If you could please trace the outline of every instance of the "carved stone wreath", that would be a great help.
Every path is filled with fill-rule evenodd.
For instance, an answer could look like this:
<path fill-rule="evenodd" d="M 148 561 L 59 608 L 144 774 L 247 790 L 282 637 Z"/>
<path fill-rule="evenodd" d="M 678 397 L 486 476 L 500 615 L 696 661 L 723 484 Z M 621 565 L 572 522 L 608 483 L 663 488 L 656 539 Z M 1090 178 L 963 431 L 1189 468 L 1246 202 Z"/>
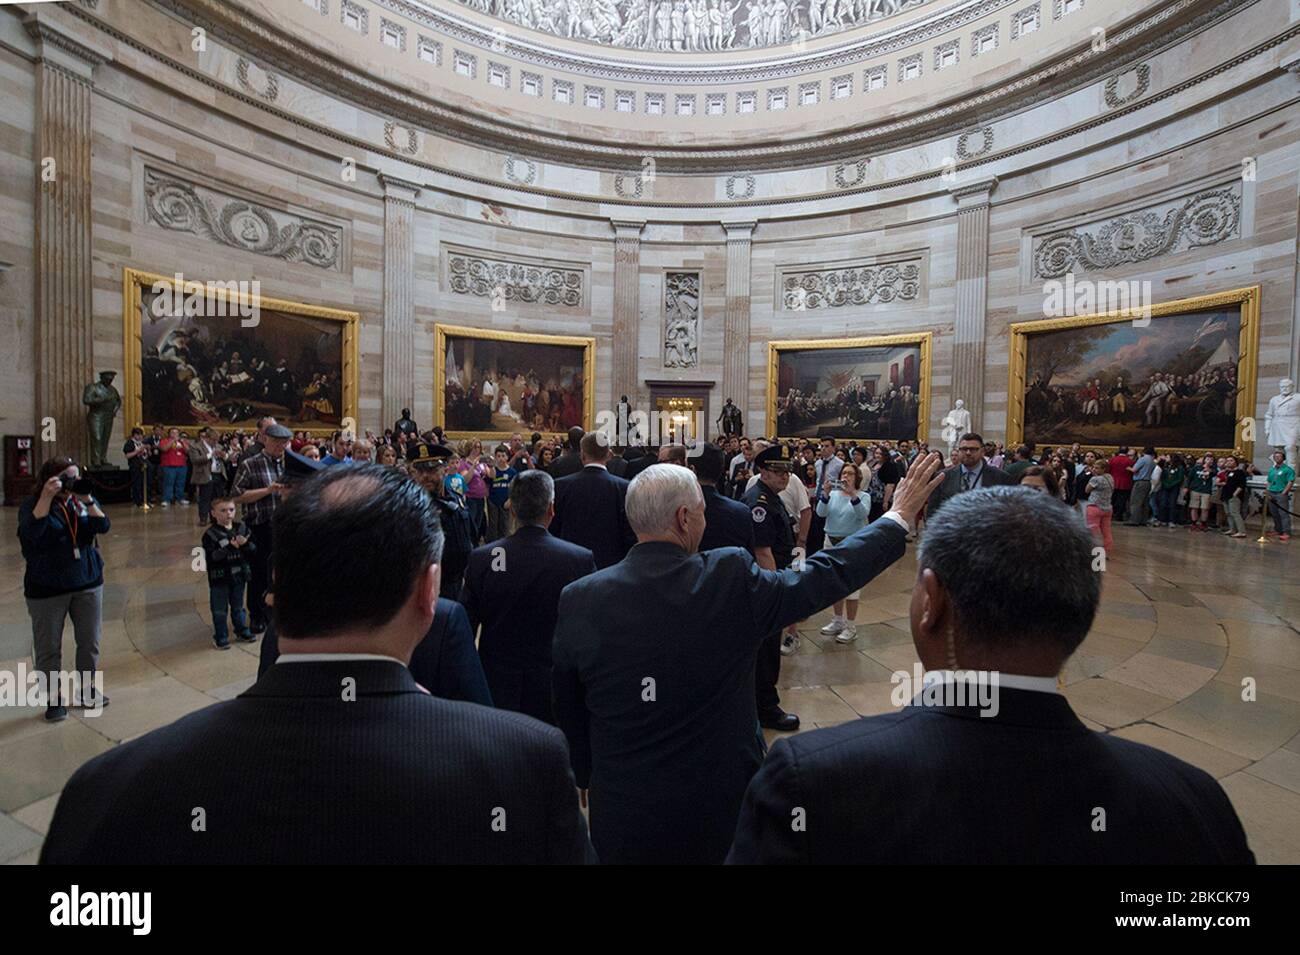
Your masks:
<path fill-rule="evenodd" d="M 756 180 L 754 176 L 748 175 L 743 177 L 737 176 L 728 177 L 725 187 L 727 198 L 734 201 L 742 201 L 753 197 L 756 185 Z M 736 184 L 743 181 L 745 188 L 742 194 L 737 193 Z"/>
<path fill-rule="evenodd" d="M 851 188 L 860 185 L 866 179 L 867 159 L 858 159 L 852 163 L 854 171 L 850 179 L 848 172 L 850 164 L 846 162 L 839 163 L 835 168 L 834 180 L 838 188 Z"/>
<path fill-rule="evenodd" d="M 920 291 L 920 270 L 916 264 L 890 264 L 789 274 L 783 275 L 784 305 L 789 310 L 809 310 L 819 308 L 833 308 L 915 300 Z"/>
<path fill-rule="evenodd" d="M 957 158 L 963 160 L 974 158 L 983 155 L 991 150 L 994 142 L 994 131 L 990 125 L 978 130 L 969 131 L 960 135 L 956 145 Z M 982 138 L 979 148 L 972 150 L 969 144 L 970 138 L 978 134 Z"/>
<path fill-rule="evenodd" d="M 1106 82 L 1104 89 L 1104 96 L 1107 106 L 1111 108 L 1117 108 L 1133 101 L 1144 95 L 1149 90 L 1150 82 L 1150 66 L 1145 63 L 1141 63 L 1134 69 L 1112 76 Z M 1133 91 L 1125 95 L 1120 95 L 1119 90 L 1120 79 L 1136 72 L 1136 85 Z"/>
<path fill-rule="evenodd" d="M 416 130 L 401 125 L 391 121 L 386 121 L 384 129 L 385 143 L 390 150 L 403 153 L 407 155 L 414 155 L 419 149 L 419 139 Z M 398 135 L 404 133 L 404 138 Z M 401 141 L 405 138 L 405 144 Z"/>
<path fill-rule="evenodd" d="M 448 257 L 449 284 L 453 292 L 487 298 L 500 296 L 509 301 L 579 308 L 583 303 L 583 275 L 581 271 L 458 254 L 454 254 Z"/>
<path fill-rule="evenodd" d="M 616 174 L 614 185 L 616 194 L 622 198 L 629 199 L 638 199 L 642 197 L 643 191 L 643 177 L 639 172 L 630 175 Z M 632 186 L 630 192 L 628 186 L 629 181 Z"/>
<path fill-rule="evenodd" d="M 1241 197 L 1233 186 L 1201 192 L 1186 198 L 1161 216 L 1157 207 L 1114 218 L 1099 225 L 1061 231 L 1042 237 L 1034 252 L 1035 276 L 1048 279 L 1059 278 L 1070 272 L 1093 272 L 1144 261 L 1175 251 L 1216 244 L 1238 234 L 1241 214 Z"/>
<path fill-rule="evenodd" d="M 536 165 L 530 160 L 525 158 L 510 156 L 505 160 L 504 171 L 507 179 L 517 184 L 526 185 L 532 184 L 536 180 L 537 170 Z M 518 168 L 519 164 L 523 166 L 524 170 L 521 174 Z"/>
<path fill-rule="evenodd" d="M 240 57 L 237 62 L 237 78 L 241 87 L 268 102 L 275 102 L 278 97 L 279 87 L 278 77 L 274 74 L 257 66 L 258 72 L 265 77 L 265 87 L 260 89 L 251 82 L 250 70 L 254 65 L 248 58 Z"/>
<path fill-rule="evenodd" d="M 145 193 L 147 214 L 152 221 L 168 230 L 202 236 L 231 247 L 292 262 L 300 261 L 318 268 L 336 270 L 340 267 L 342 232 L 340 228 L 277 212 L 236 197 L 230 197 L 198 187 L 147 168 L 145 172 Z"/>

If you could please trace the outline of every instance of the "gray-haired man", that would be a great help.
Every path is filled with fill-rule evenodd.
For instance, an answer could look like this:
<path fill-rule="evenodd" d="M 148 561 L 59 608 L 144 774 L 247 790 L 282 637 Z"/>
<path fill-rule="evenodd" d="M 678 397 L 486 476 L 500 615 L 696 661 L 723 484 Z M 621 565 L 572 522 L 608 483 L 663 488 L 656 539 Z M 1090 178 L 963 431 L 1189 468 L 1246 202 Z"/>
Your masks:
<path fill-rule="evenodd" d="M 882 572 L 904 554 L 907 528 L 936 485 L 937 454 L 918 462 L 909 478 L 901 482 L 886 517 L 805 561 L 803 570 L 763 570 L 749 551 L 735 546 L 697 552 L 706 525 L 704 497 L 690 469 L 656 464 L 634 478 L 626 497 L 626 514 L 638 541 L 624 560 L 567 586 L 561 596 L 554 648 L 554 696 L 557 721 L 567 736 L 578 786 L 590 790 L 591 830 L 602 862 L 720 863 L 726 855 L 745 787 L 762 760 L 763 744 L 756 718 L 754 668 L 762 638 L 843 598 Z"/>

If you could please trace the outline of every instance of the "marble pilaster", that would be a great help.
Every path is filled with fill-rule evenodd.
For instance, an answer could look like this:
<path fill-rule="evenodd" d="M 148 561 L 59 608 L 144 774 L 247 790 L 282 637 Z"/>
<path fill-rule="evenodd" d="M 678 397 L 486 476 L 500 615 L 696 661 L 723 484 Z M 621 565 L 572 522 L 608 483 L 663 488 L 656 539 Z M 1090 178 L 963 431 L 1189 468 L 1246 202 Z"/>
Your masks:
<path fill-rule="evenodd" d="M 982 426 L 984 407 L 984 388 L 990 196 L 997 184 L 996 177 L 977 182 L 953 187 L 949 190 L 957 206 L 957 245 L 953 359 L 951 393 L 952 399 L 962 398 L 971 416 L 972 430 L 978 431 Z"/>
<path fill-rule="evenodd" d="M 384 191 L 383 384 L 382 417 L 379 432 L 399 419 L 403 408 L 413 408 L 415 387 L 414 251 L 415 201 L 421 189 L 417 184 L 382 174 L 380 178 Z"/>
<path fill-rule="evenodd" d="M 754 221 L 722 222 L 726 235 L 726 303 L 724 315 L 722 401 L 730 398 L 746 415 L 746 434 L 753 432 L 750 420 L 754 414 L 762 414 L 762 409 L 753 408 L 749 399 L 749 355 L 751 303 L 751 255 Z"/>
<path fill-rule="evenodd" d="M 646 223 L 639 221 L 611 220 L 616 236 L 613 287 L 613 307 L 612 366 L 610 400 L 612 406 L 616 407 L 622 395 L 627 395 L 633 407 L 639 406 L 638 366 L 639 284 L 641 234 Z"/>
<path fill-rule="evenodd" d="M 56 451 L 82 461 L 89 460 L 88 432 L 82 398 L 84 388 L 97 378 L 93 360 L 92 299 L 92 179 L 91 170 L 93 71 L 106 58 L 68 33 L 56 19 L 41 13 L 30 15 L 23 23 L 34 42 L 36 78 L 36 170 L 38 182 L 35 222 L 36 424 L 42 434 L 44 419 L 52 418 L 56 428 L 56 444 L 42 446 L 41 458 Z"/>

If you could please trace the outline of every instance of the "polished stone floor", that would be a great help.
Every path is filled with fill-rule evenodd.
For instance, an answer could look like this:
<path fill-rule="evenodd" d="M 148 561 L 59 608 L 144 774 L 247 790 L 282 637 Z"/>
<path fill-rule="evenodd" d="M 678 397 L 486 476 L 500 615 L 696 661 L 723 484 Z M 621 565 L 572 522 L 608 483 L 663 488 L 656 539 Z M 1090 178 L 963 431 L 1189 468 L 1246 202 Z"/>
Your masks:
<path fill-rule="evenodd" d="M 1089 637 L 1065 669 L 1066 693 L 1076 711 L 1092 727 L 1164 749 L 1218 777 L 1241 818 L 1259 862 L 1300 863 L 1300 631 L 1300 542 L 1259 544 L 1252 538 L 1243 542 L 1181 530 L 1116 528 L 1116 546 L 1106 570 L 1102 608 Z M 120 505 L 109 510 L 115 527 L 100 543 L 107 563 L 102 664 L 111 705 L 96 719 L 77 712 L 64 723 L 47 725 L 38 710 L 0 706 L 0 862 L 34 863 L 62 786 L 84 760 L 210 703 L 235 696 L 252 683 L 257 666 L 256 645 L 218 653 L 210 642 L 205 579 L 191 568 L 191 551 L 200 537 L 193 508 L 157 509 L 146 515 Z M 805 728 L 830 725 L 890 709 L 891 673 L 915 663 L 906 617 L 915 564 L 910 554 L 864 590 L 857 643 L 844 648 L 817 632 L 826 614 L 805 622 L 800 652 L 783 660 L 783 705 L 801 716 Z M 21 590 L 22 563 L 16 538 L 16 509 L 0 509 L 0 670 L 30 664 L 30 626 Z M 1255 700 L 1243 701 L 1243 682 L 1249 678 L 1256 688 Z M 65 662 L 73 652 L 70 627 L 64 641 Z"/>

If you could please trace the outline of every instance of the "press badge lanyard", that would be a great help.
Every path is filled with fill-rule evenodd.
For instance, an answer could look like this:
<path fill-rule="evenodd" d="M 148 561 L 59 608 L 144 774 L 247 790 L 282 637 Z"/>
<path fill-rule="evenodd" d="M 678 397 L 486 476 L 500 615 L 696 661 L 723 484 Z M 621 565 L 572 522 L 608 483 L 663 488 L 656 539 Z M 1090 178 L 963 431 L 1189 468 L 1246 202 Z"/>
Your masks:
<path fill-rule="evenodd" d="M 75 505 L 70 515 L 64 502 L 60 501 L 59 506 L 63 514 L 66 526 L 68 526 L 71 532 L 73 546 L 72 551 L 74 559 L 79 560 L 80 556 L 79 548 L 77 542 L 77 532 L 79 519 Z"/>

